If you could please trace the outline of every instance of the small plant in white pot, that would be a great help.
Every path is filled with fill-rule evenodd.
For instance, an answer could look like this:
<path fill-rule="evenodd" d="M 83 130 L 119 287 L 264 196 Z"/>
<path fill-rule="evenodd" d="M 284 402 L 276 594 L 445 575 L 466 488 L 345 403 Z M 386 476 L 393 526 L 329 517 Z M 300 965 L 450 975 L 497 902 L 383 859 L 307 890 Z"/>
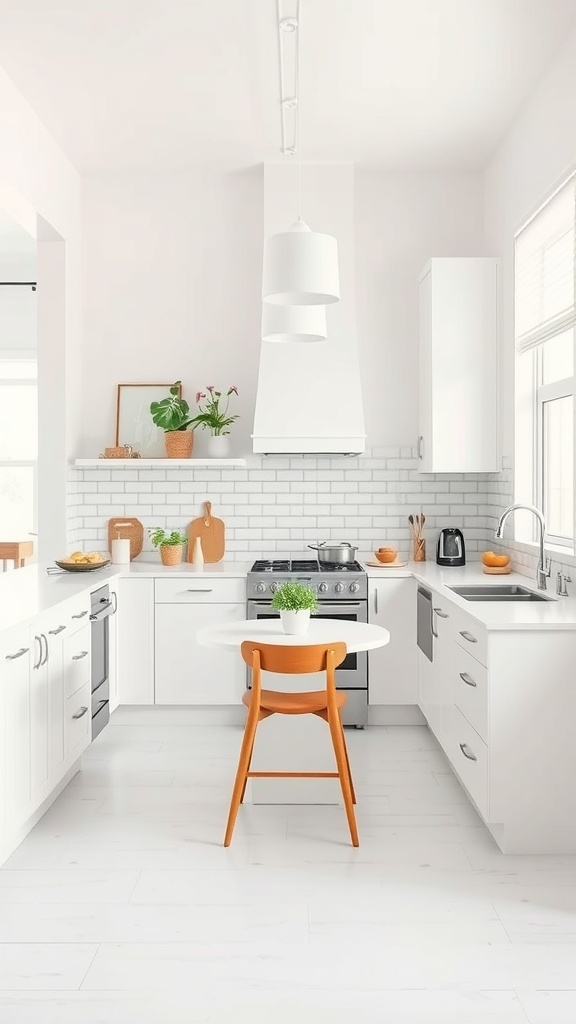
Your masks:
<path fill-rule="evenodd" d="M 308 585 L 302 583 L 289 581 L 281 585 L 274 595 L 272 601 L 272 608 L 280 613 L 283 629 L 286 634 L 295 635 L 302 635 L 306 633 L 308 628 L 311 612 L 315 610 L 317 606 L 316 594 Z"/>

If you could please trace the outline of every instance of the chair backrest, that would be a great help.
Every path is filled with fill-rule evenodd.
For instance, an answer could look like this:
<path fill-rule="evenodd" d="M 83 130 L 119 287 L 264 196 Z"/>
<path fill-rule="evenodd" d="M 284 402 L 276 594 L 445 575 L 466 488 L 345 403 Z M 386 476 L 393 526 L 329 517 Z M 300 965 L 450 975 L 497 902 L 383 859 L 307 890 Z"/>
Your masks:
<path fill-rule="evenodd" d="M 336 642 L 331 644 L 294 646 L 266 644 L 253 641 L 244 641 L 241 646 L 241 653 L 246 663 L 252 670 L 252 687 L 254 698 L 259 702 L 261 687 L 261 670 L 284 674 L 308 674 L 326 671 L 326 687 L 331 705 L 334 699 L 335 689 L 335 668 L 345 660 L 347 652 L 346 643 Z"/>

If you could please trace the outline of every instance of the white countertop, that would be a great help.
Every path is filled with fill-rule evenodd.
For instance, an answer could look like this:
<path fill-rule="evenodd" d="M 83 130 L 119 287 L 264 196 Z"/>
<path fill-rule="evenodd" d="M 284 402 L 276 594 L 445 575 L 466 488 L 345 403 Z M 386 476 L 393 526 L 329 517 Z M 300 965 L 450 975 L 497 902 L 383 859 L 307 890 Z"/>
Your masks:
<path fill-rule="evenodd" d="M 200 574 L 207 578 L 244 578 L 250 569 L 252 561 L 228 560 L 198 568 L 189 563 L 168 567 L 162 565 L 158 556 L 147 554 L 126 566 L 109 566 L 93 572 L 47 576 L 46 567 L 34 565 L 0 574 L 0 631 L 31 620 L 60 603 L 120 577 L 162 578 L 171 576 L 188 577 Z M 547 594 L 549 601 L 530 603 L 469 602 L 454 593 L 447 587 L 464 583 L 516 583 L 536 591 L 535 579 L 515 573 L 500 577 L 483 574 L 480 561 L 457 568 L 443 568 L 433 562 L 411 563 L 401 568 L 371 567 L 364 564 L 370 580 L 412 577 L 434 589 L 441 597 L 452 602 L 489 629 L 503 630 L 558 629 L 576 629 L 576 596 L 556 598 L 554 580 L 549 580 Z"/>
<path fill-rule="evenodd" d="M 412 576 L 418 581 L 429 586 L 443 598 L 452 602 L 487 628 L 493 630 L 521 630 L 544 629 L 576 630 L 576 596 L 560 598 L 555 594 L 555 579 L 547 580 L 548 588 L 544 593 L 550 600 L 539 602 L 476 602 L 466 600 L 449 589 L 451 586 L 467 584 L 517 584 L 538 593 L 535 579 L 518 573 L 494 576 L 483 572 L 481 562 L 472 562 L 462 567 L 451 568 L 439 566 L 434 562 L 415 563 L 411 562 L 405 567 L 396 569 L 365 566 L 370 579 L 385 579 L 397 576 Z"/>

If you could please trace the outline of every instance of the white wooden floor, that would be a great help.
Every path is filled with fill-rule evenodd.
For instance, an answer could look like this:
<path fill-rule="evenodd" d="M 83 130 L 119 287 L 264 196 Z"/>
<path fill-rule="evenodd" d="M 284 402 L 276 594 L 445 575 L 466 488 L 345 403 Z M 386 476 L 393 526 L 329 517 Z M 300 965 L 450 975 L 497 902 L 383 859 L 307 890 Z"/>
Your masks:
<path fill-rule="evenodd" d="M 380 1024 L 573 1024 L 576 1020 L 576 857 L 502 857 L 481 824 L 425 727 L 387 727 L 347 733 L 357 790 L 361 849 L 350 848 L 343 810 L 337 807 L 243 807 L 232 848 L 224 851 L 221 844 L 240 735 L 239 728 L 111 725 L 89 750 L 81 772 L 0 872 L 0 1021 L 4 1024 Z"/>

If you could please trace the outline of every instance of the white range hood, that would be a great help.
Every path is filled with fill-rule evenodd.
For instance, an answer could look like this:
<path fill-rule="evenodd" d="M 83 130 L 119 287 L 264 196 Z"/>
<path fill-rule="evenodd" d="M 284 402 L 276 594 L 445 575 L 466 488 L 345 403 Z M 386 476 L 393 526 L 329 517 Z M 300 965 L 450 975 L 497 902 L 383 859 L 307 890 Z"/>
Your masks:
<path fill-rule="evenodd" d="M 302 214 L 315 230 L 333 234 L 338 240 L 341 300 L 327 308 L 328 336 L 327 341 L 296 344 L 262 342 L 253 435 L 253 452 L 260 454 L 359 454 L 366 448 L 356 328 L 354 238 L 354 167 L 349 164 L 303 165 L 302 172 Z M 294 218 L 296 166 L 285 163 L 264 166 L 264 237 L 285 229 Z"/>

